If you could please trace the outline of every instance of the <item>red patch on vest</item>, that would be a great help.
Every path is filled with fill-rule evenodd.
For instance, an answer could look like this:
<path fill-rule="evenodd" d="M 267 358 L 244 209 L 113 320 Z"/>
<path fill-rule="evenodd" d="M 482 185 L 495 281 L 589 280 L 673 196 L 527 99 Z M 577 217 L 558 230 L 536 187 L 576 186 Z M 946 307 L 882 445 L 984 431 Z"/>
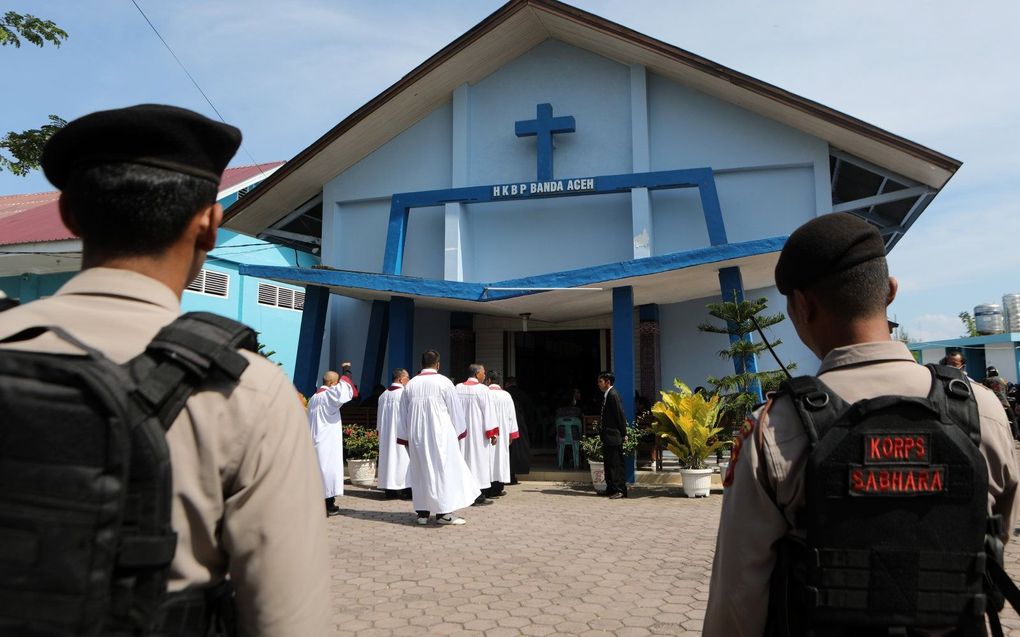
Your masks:
<path fill-rule="evenodd" d="M 865 449 L 864 460 L 865 464 L 883 463 L 888 464 L 930 464 L 930 434 L 924 433 L 899 433 L 897 434 L 865 434 L 864 439 Z"/>
<path fill-rule="evenodd" d="M 939 494 L 945 491 L 945 465 L 937 465 L 925 467 L 882 467 L 850 465 L 849 472 L 850 495 L 861 496 L 889 495 L 893 496 Z"/>
<path fill-rule="evenodd" d="M 742 425 L 739 434 L 735 440 L 731 449 L 730 458 L 726 474 L 723 479 L 723 486 L 727 487 L 731 486 L 733 479 L 733 475 L 740 451 L 746 439 L 749 438 L 754 429 L 756 422 L 749 416 Z M 768 409 L 771 404 L 770 400 L 761 414 L 764 416 Z"/>

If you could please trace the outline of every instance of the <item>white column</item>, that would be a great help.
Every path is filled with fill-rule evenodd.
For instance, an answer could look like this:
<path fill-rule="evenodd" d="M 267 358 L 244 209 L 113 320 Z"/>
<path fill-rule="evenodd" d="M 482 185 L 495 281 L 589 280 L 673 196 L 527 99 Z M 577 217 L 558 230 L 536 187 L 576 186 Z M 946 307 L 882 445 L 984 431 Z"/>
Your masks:
<path fill-rule="evenodd" d="M 639 64 L 632 64 L 630 68 L 631 90 L 632 160 L 632 172 L 637 173 L 650 172 L 650 162 L 647 83 L 646 67 Z M 635 188 L 631 192 L 633 243 L 633 255 L 635 259 L 653 256 L 653 233 L 650 194 L 647 188 Z"/>
<path fill-rule="evenodd" d="M 451 187 L 456 188 L 468 185 L 468 161 L 470 97 L 469 86 L 465 83 L 455 89 L 452 98 L 452 172 Z M 444 279 L 460 282 L 464 280 L 464 254 L 467 241 L 467 232 L 464 205 L 457 203 L 447 203 L 445 207 Z"/>

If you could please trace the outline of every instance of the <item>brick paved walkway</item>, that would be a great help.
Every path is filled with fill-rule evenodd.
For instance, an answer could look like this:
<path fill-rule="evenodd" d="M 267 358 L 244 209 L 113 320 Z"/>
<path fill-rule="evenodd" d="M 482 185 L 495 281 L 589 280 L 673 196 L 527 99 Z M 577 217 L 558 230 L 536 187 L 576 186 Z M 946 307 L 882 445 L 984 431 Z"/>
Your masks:
<path fill-rule="evenodd" d="M 339 635 L 482 635 L 489 637 L 566 634 L 637 636 L 655 634 L 699 636 L 706 604 L 714 543 L 722 496 L 691 500 L 679 496 L 676 489 L 636 487 L 628 500 L 610 501 L 593 495 L 592 489 L 553 483 L 526 483 L 513 487 L 493 506 L 469 508 L 461 512 L 469 523 L 461 527 L 417 526 L 409 502 L 383 500 L 380 492 L 347 485 L 345 497 L 337 499 L 343 514 L 329 519 L 333 566 L 333 620 Z M 1007 569 L 1020 578 L 1020 541 L 1008 548 Z M 1007 610 L 1002 619 L 1014 635 L 1020 637 L 1020 619 Z"/>

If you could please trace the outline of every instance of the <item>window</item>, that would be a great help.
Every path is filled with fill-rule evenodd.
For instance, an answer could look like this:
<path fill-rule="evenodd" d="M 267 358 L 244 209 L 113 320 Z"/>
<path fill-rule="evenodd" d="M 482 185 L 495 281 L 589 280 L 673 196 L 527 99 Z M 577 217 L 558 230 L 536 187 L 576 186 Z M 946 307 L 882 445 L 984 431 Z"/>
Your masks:
<path fill-rule="evenodd" d="M 186 290 L 188 291 L 220 297 L 227 297 L 229 288 L 229 275 L 225 273 L 211 270 L 202 269 L 192 282 L 187 286 Z"/>
<path fill-rule="evenodd" d="M 265 283 L 259 283 L 258 290 L 258 303 L 262 305 L 266 305 L 296 310 L 303 310 L 305 293 L 304 292 Z"/>

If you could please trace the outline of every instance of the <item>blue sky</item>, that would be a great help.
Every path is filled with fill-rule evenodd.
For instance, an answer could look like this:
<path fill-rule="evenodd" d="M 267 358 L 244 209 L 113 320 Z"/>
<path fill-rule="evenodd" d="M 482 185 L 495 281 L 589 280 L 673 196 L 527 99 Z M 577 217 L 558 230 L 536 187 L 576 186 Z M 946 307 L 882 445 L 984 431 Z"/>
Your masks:
<path fill-rule="evenodd" d="M 888 1 L 684 2 L 576 0 L 577 6 L 862 119 L 961 160 L 965 164 L 890 255 L 890 268 L 901 284 L 900 296 L 890 309 L 912 337 L 929 340 L 958 336 L 962 329 L 956 314 L 1020 289 L 1020 137 L 1019 4 L 1010 2 Z M 244 130 L 245 142 L 235 164 L 289 159 L 327 130 L 501 5 L 493 0 L 352 2 L 293 0 L 285 3 L 266 0 L 137 0 L 227 120 Z M 71 35 L 62 48 L 6 47 L 0 51 L 5 90 L 0 131 L 38 127 L 50 112 L 70 119 L 95 110 L 143 102 L 172 103 L 213 115 L 210 109 L 128 0 L 7 2 L 7 9 L 53 19 Z M 0 194 L 52 190 L 41 174 L 20 178 L 0 173 Z"/>

